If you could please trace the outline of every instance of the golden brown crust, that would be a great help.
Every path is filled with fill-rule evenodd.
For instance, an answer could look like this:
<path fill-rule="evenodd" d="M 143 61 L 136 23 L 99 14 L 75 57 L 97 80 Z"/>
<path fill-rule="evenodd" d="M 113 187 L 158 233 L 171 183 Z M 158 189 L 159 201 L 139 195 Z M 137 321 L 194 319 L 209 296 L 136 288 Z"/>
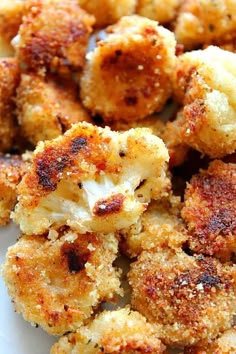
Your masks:
<path fill-rule="evenodd" d="M 129 274 L 129 281 L 133 290 L 131 299 L 131 303 L 133 307 L 146 317 L 148 321 L 157 325 L 160 331 L 159 336 L 166 344 L 179 347 L 201 343 L 207 343 L 219 335 L 219 333 L 231 327 L 236 304 L 235 291 L 235 268 L 227 265 L 223 266 L 216 259 L 202 256 L 193 257 L 188 255 L 181 251 L 176 251 L 167 248 L 156 250 L 157 251 L 142 252 L 137 261 L 131 265 L 131 270 Z"/>
<path fill-rule="evenodd" d="M 176 16 L 178 12 L 179 7 L 183 1 L 183 0 L 150 0 L 138 0 L 138 3 L 136 11 L 139 15 L 158 21 L 161 24 L 165 24 L 171 21 L 173 21 Z"/>
<path fill-rule="evenodd" d="M 200 174 L 193 177 L 187 187 L 185 194 L 185 205 L 182 211 L 182 215 L 186 222 L 190 231 L 190 246 L 195 252 L 218 256 L 228 259 L 236 250 L 236 207 L 235 203 L 236 197 L 236 164 L 227 164 L 216 160 L 210 164 L 208 170 L 202 170 Z"/>
<path fill-rule="evenodd" d="M 164 352 L 165 348 L 159 339 L 154 326 L 147 323 L 146 319 L 137 312 L 130 310 L 130 308 L 125 308 L 114 311 L 105 311 L 95 317 L 96 318 L 85 327 L 82 327 L 76 332 L 63 337 L 53 346 L 50 353 L 53 354 L 70 354 L 74 352 L 79 353 L 85 353 L 96 354 L 100 353 L 119 354 L 143 354 L 147 353 L 160 354 Z"/>
<path fill-rule="evenodd" d="M 94 15 L 96 20 L 95 27 L 103 28 L 109 25 L 116 23 L 121 17 L 134 14 L 135 9 L 137 0 L 82 0 L 78 0 L 79 5 L 90 14 Z"/>
<path fill-rule="evenodd" d="M 109 33 L 105 40 L 99 42 L 97 48 L 87 56 L 88 60 L 85 67 L 81 80 L 81 96 L 83 104 L 94 114 L 100 114 L 105 122 L 116 120 L 122 120 L 129 121 L 141 119 L 154 112 L 160 111 L 170 96 L 172 89 L 171 78 L 175 63 L 175 41 L 172 33 L 160 26 L 158 27 L 156 22 L 136 15 L 124 17 L 115 25 L 109 28 Z"/>
<path fill-rule="evenodd" d="M 22 313 L 25 319 L 33 324 L 40 324 L 49 334 L 60 335 L 78 328 L 84 320 L 90 317 L 95 307 L 103 300 L 111 301 L 115 294 L 120 292 L 119 285 L 118 272 L 111 266 L 116 257 L 118 245 L 114 235 L 88 234 L 80 235 L 69 231 L 60 236 L 56 233 L 49 233 L 50 240 L 45 236 L 22 236 L 15 245 L 9 248 L 3 268 L 3 276 L 7 285 L 9 293 L 13 300 L 17 312 Z"/>
<path fill-rule="evenodd" d="M 84 122 L 75 125 L 62 136 L 50 141 L 41 142 L 35 151 L 31 170 L 27 174 L 19 186 L 19 202 L 14 215 L 14 219 L 27 234 L 44 232 L 50 227 L 57 228 L 65 224 L 81 232 L 92 231 L 113 232 L 120 228 L 127 227 L 136 221 L 139 216 L 145 209 L 151 198 L 160 199 L 168 193 L 170 186 L 169 179 L 166 175 L 166 170 L 168 158 L 168 153 L 161 139 L 151 134 L 149 130 L 142 128 L 132 129 L 123 133 L 113 132 L 108 127 L 100 128 Z"/>
<path fill-rule="evenodd" d="M 71 81 L 63 79 L 63 82 L 56 77 L 42 77 L 36 74 L 22 74 L 20 84 L 17 90 L 17 94 L 16 101 L 17 105 L 18 121 L 25 136 L 31 143 L 35 145 L 42 140 L 52 139 L 60 135 L 70 128 L 72 125 L 81 121 L 91 121 L 91 120 L 88 114 L 82 106 L 79 100 L 76 85 Z"/>
<path fill-rule="evenodd" d="M 28 162 L 24 162 L 19 156 L 15 155 L 4 155 L 0 154 L 0 225 L 6 225 L 10 220 L 10 213 L 13 209 L 16 203 L 17 199 L 17 186 L 26 172 L 28 168 L 29 164 Z"/>
<path fill-rule="evenodd" d="M 0 151 L 3 152 L 7 151 L 12 146 L 13 140 L 17 131 L 15 118 L 14 115 L 14 111 L 15 107 L 14 103 L 14 99 L 16 88 L 18 84 L 20 75 L 18 63 L 15 58 L 0 58 L 0 113 Z"/>
<path fill-rule="evenodd" d="M 94 17 L 88 14 L 77 5 L 75 1 L 65 0 L 61 0 L 57 1 L 53 0 L 29 0 L 26 5 L 25 15 L 21 26 L 19 32 L 18 42 L 15 40 L 16 55 L 24 67 L 38 71 L 45 69 L 54 71 L 66 72 L 72 69 L 81 69 L 85 61 L 85 54 L 89 36 L 92 31 L 92 26 L 94 23 Z"/>
<path fill-rule="evenodd" d="M 210 0 L 184 0 L 177 18 L 175 29 L 175 35 L 178 43 L 184 44 L 186 50 L 190 50 L 196 48 L 202 44 L 214 44 L 226 39 L 230 39 L 235 36 L 236 25 L 235 4 L 234 0 L 218 0 L 214 1 Z"/>

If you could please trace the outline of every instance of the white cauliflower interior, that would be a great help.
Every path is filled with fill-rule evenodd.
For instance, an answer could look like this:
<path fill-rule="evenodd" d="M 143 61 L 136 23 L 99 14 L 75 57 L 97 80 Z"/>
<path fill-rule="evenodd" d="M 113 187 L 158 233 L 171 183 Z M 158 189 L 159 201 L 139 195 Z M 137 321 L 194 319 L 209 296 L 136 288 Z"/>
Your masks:
<path fill-rule="evenodd" d="M 66 225 L 82 233 L 95 231 L 110 232 L 129 226 L 134 223 L 146 208 L 151 199 L 158 199 L 167 193 L 169 186 L 169 180 L 166 176 L 166 163 L 168 159 L 168 153 L 162 140 L 151 134 L 149 130 L 142 128 L 132 129 L 124 133 L 113 132 L 108 128 L 99 128 L 83 122 L 74 126 L 63 136 L 51 141 L 40 144 L 35 151 L 33 167 L 19 187 L 19 202 L 13 215 L 14 220 L 19 224 L 22 231 L 27 234 L 41 234 L 51 227 L 56 228 Z M 68 151 L 68 145 L 72 147 L 73 141 L 82 136 L 86 144 L 76 155 Z M 58 171 L 58 163 L 70 159 L 69 165 Z M 49 175 L 55 172 L 56 176 L 56 182 L 45 175 L 45 166 L 48 162 L 46 170 Z M 43 176 L 37 171 L 43 163 Z M 52 190 L 47 190 L 52 186 Z"/>

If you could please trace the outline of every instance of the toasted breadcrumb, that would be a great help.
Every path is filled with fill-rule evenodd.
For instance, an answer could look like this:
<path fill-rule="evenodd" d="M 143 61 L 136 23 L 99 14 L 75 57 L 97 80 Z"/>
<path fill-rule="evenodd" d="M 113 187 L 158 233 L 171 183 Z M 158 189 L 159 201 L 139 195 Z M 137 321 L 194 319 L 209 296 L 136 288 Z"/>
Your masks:
<path fill-rule="evenodd" d="M 28 162 L 24 162 L 19 156 L 15 155 L 4 155 L 0 154 L 0 225 L 6 225 L 10 220 L 10 214 L 15 205 L 17 201 L 17 194 L 16 189 L 23 176 L 26 172 L 28 168 L 29 164 Z"/>
<path fill-rule="evenodd" d="M 129 281 L 133 291 L 131 297 L 131 303 L 134 309 L 138 311 L 147 318 L 150 323 L 154 323 L 159 329 L 158 333 L 161 340 L 166 344 L 175 347 L 180 347 L 198 344 L 204 345 L 232 326 L 233 318 L 235 311 L 236 302 L 235 289 L 235 266 L 223 265 L 216 259 L 200 255 L 195 257 L 186 254 L 180 250 L 168 249 L 167 247 L 156 250 L 143 251 L 136 262 L 131 265 L 131 270 L 129 274 Z"/>
<path fill-rule="evenodd" d="M 64 79 L 62 83 L 58 78 L 50 77 L 43 77 L 36 74 L 23 74 L 21 77 L 21 81 L 17 91 L 17 99 L 16 97 L 17 106 L 18 120 L 24 134 L 31 143 L 35 145 L 41 140 L 52 139 L 60 135 L 70 128 L 75 123 L 82 121 L 91 121 L 91 120 L 88 114 L 82 106 L 77 96 L 77 88 L 75 84 L 68 80 L 68 82 Z"/>
<path fill-rule="evenodd" d="M 172 91 L 171 76 L 172 78 L 175 62 L 175 40 L 173 34 L 169 31 L 161 26 L 157 26 L 157 22 L 136 15 L 124 17 L 115 25 L 109 28 L 109 33 L 105 40 L 99 42 L 97 47 L 87 55 L 88 60 L 85 67 L 81 80 L 81 97 L 84 104 L 92 113 L 101 115 L 105 122 L 116 120 L 123 120 L 128 121 L 141 119 L 154 112 L 160 111 L 170 96 Z"/>
<path fill-rule="evenodd" d="M 16 88 L 18 84 L 20 75 L 19 70 L 18 64 L 15 58 L 0 58 L 0 151 L 5 152 L 12 147 L 13 140 L 17 131 L 15 118 L 14 115 L 14 111 L 15 107 L 13 99 L 14 99 Z"/>
<path fill-rule="evenodd" d="M 157 21 L 161 24 L 164 24 L 174 20 L 178 12 L 178 9 L 183 0 L 138 0 L 137 12 L 138 14 L 149 18 Z"/>
<path fill-rule="evenodd" d="M 223 333 L 221 336 L 214 341 L 208 346 L 203 348 L 195 347 L 191 347 L 187 348 L 184 350 L 184 354 L 235 354 L 236 352 L 236 329 L 232 328 Z"/>
<path fill-rule="evenodd" d="M 88 14 L 77 5 L 75 1 L 65 0 L 29 0 L 26 4 L 25 15 L 17 37 L 14 41 L 14 45 L 16 50 L 16 54 L 23 68 L 30 69 L 35 71 L 50 70 L 65 73 L 69 70 L 81 69 L 84 65 L 86 48 L 88 43 L 89 36 L 92 31 L 92 27 L 94 23 L 94 17 Z"/>
<path fill-rule="evenodd" d="M 94 15 L 96 22 L 96 27 L 102 28 L 115 23 L 123 16 L 131 15 L 134 13 L 136 5 L 137 0 L 78 0 L 79 5 L 90 14 Z"/>
<path fill-rule="evenodd" d="M 175 75 L 175 95 L 180 103 L 184 105 L 182 113 L 182 121 L 179 122 L 179 127 L 183 142 L 189 145 L 199 151 L 213 158 L 217 158 L 222 157 L 235 151 L 236 147 L 236 101 L 235 97 L 236 75 L 236 54 L 211 46 L 206 49 L 186 53 L 179 57 Z"/>
<path fill-rule="evenodd" d="M 60 354 L 85 353 L 94 354 L 101 353 L 120 354 L 118 353 L 127 354 L 150 353 L 157 354 L 164 353 L 165 347 L 158 338 L 158 336 L 155 332 L 155 328 L 147 322 L 145 318 L 137 312 L 133 311 L 128 308 L 125 308 L 114 311 L 105 311 L 100 314 L 87 326 L 82 327 L 76 332 L 63 337 L 53 346 L 50 353 L 53 354 Z"/>
<path fill-rule="evenodd" d="M 235 36 L 236 25 L 235 0 L 184 0 L 180 9 L 175 28 L 175 35 L 178 43 L 184 44 L 186 50 L 190 50 L 196 48 L 202 44 L 214 44 L 223 40 L 228 39 L 228 40 Z"/>
<path fill-rule="evenodd" d="M 182 211 L 182 215 L 186 222 L 190 231 L 190 246 L 195 252 L 218 256 L 225 259 L 229 258 L 236 250 L 236 164 L 225 163 L 221 161 L 215 160 L 210 165 L 208 170 L 202 170 L 200 174 L 193 176 L 185 192 L 185 205 Z"/>
<path fill-rule="evenodd" d="M 141 216 L 137 222 L 127 229 L 120 230 L 119 234 L 122 238 L 122 251 L 132 257 L 136 257 L 144 250 L 151 250 L 160 247 L 165 247 L 169 245 L 173 248 L 179 248 L 187 239 L 186 231 L 179 214 L 181 205 L 178 197 L 173 197 L 169 200 L 164 200 L 161 202 L 151 202 L 148 208 Z"/>
<path fill-rule="evenodd" d="M 170 188 L 169 179 L 166 175 L 166 164 L 168 160 L 168 153 L 161 139 L 151 134 L 149 130 L 144 128 L 132 129 L 124 133 L 113 132 L 107 127 L 103 129 L 84 122 L 76 124 L 62 136 L 50 141 L 41 142 L 35 150 L 32 167 L 19 186 L 19 202 L 13 217 L 15 222 L 19 224 L 22 231 L 27 234 L 46 232 L 49 227 L 56 228 L 67 225 L 80 232 L 113 232 L 120 228 L 127 227 L 135 222 L 145 209 L 151 198 L 160 199 L 167 194 Z"/>
<path fill-rule="evenodd" d="M 21 25 L 24 9 L 24 0 L 1 0 L 0 3 L 0 57 L 6 57 L 14 55 L 14 50 L 10 42 L 17 33 L 19 29 L 20 23 Z"/>
<path fill-rule="evenodd" d="M 119 288 L 120 284 L 118 277 L 119 273 L 112 265 L 118 250 L 118 243 L 113 234 L 106 235 L 88 234 L 81 235 L 69 231 L 60 237 L 49 240 L 44 236 L 22 236 L 15 245 L 11 246 L 8 250 L 3 268 L 3 277 L 7 285 L 9 294 L 13 300 L 16 311 L 22 314 L 26 320 L 39 325 L 50 334 L 61 335 L 69 331 L 75 330 L 93 313 L 93 309 L 102 301 L 113 299 L 115 293 L 121 293 Z"/>

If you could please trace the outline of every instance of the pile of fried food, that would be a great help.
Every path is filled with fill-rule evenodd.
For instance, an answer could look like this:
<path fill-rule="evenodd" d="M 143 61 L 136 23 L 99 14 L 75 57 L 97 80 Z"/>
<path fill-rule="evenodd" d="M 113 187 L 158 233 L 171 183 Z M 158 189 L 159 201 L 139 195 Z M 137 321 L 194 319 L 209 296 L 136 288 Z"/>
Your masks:
<path fill-rule="evenodd" d="M 236 154 L 236 2 L 232 0 L 116 0 L 1 0 L 0 11 L 0 220 L 2 226 L 12 219 L 21 229 L 21 237 L 8 250 L 2 273 L 17 312 L 33 325 L 40 326 L 50 334 L 61 337 L 51 350 L 51 354 L 82 353 L 167 353 L 176 347 L 186 354 L 236 353 L 236 329 L 233 324 L 236 311 Z M 121 281 L 122 271 L 115 262 L 121 253 L 131 260 L 127 278 L 131 290 L 130 303 L 121 309 L 103 310 L 103 302 L 114 302 L 125 294 Z M 94 32 L 102 28 L 106 30 L 103 40 Z M 168 120 L 162 119 L 163 111 L 172 111 Z M 92 35 L 94 39 L 94 48 L 87 50 Z"/>

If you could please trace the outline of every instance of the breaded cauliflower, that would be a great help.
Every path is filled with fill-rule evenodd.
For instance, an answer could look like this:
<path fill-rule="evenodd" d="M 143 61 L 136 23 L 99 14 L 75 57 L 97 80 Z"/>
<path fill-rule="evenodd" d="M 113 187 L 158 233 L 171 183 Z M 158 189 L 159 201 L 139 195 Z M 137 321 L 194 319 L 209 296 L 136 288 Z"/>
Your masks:
<path fill-rule="evenodd" d="M 0 58 L 0 151 L 4 152 L 11 148 L 13 141 L 17 131 L 16 125 L 16 121 L 14 115 L 14 111 L 15 107 L 14 102 L 15 91 L 19 81 L 19 69 L 18 64 L 15 58 Z"/>
<path fill-rule="evenodd" d="M 146 208 L 151 199 L 159 199 L 170 190 L 169 180 L 166 175 L 166 163 L 168 159 L 168 153 L 161 139 L 151 134 L 149 130 L 144 128 L 132 129 L 123 133 L 113 132 L 107 127 L 103 129 L 84 122 L 76 124 L 62 136 L 51 141 L 41 142 L 35 150 L 32 167 L 19 186 L 19 202 L 13 216 L 15 222 L 20 225 L 21 230 L 27 234 L 36 234 L 45 232 L 49 227 L 58 228 L 63 225 L 67 225 L 80 232 L 113 232 L 119 229 L 129 226 L 134 223 Z"/>
<path fill-rule="evenodd" d="M 193 176 L 185 192 L 185 205 L 182 211 L 182 216 L 186 222 L 189 228 L 190 248 L 195 252 L 218 256 L 225 259 L 230 258 L 231 255 L 236 252 L 236 164 L 225 163 L 221 161 L 216 160 L 212 162 L 207 170 L 202 170 L 200 174 Z"/>
<path fill-rule="evenodd" d="M 205 257 L 201 255 L 195 257 L 187 255 L 181 250 L 176 250 L 165 247 L 158 250 L 143 251 L 136 262 L 131 265 L 131 270 L 129 273 L 129 281 L 133 291 L 131 295 L 131 303 L 132 307 L 146 317 L 149 322 L 155 324 L 158 328 L 159 338 L 166 344 L 175 347 L 182 347 L 196 344 L 204 345 L 232 326 L 236 303 L 235 266 L 223 265 L 215 258 Z"/>
<path fill-rule="evenodd" d="M 179 248 L 187 239 L 185 228 L 179 216 L 180 210 L 180 205 L 179 198 L 172 196 L 170 200 L 164 200 L 161 202 L 151 202 L 148 208 L 141 216 L 137 222 L 127 229 L 120 230 L 119 234 L 122 240 L 121 245 L 122 251 L 132 257 L 136 257 L 144 250 L 151 250 L 160 247 L 165 247 L 169 245 L 173 248 Z"/>
<path fill-rule="evenodd" d="M 57 78 L 51 77 L 43 77 L 36 74 L 23 74 L 21 77 L 21 81 L 17 91 L 17 99 L 16 97 L 17 106 L 18 120 L 24 134 L 31 143 L 35 145 L 41 140 L 52 139 L 60 135 L 70 128 L 75 123 L 82 121 L 91 121 L 91 120 L 88 114 L 82 106 L 78 99 L 76 86 L 73 82 L 65 80 L 61 81 Z"/>
<path fill-rule="evenodd" d="M 185 348 L 184 353 L 185 354 L 235 354 L 236 352 L 236 328 L 232 328 L 223 333 L 221 336 L 214 341 L 208 346 L 203 348 L 197 347 L 193 347 Z"/>
<path fill-rule="evenodd" d="M 128 308 L 125 308 L 114 311 L 105 311 L 95 317 L 96 318 L 86 326 L 79 328 L 76 333 L 72 333 L 61 338 L 52 348 L 50 352 L 52 354 L 59 354 L 86 353 L 93 354 L 102 353 L 117 354 L 121 353 L 123 354 L 150 353 L 157 354 L 164 353 L 165 347 L 159 339 L 154 327 L 148 323 L 145 318 L 137 312 L 133 311 Z"/>
<path fill-rule="evenodd" d="M 66 73 L 70 70 L 80 69 L 84 66 L 86 49 L 88 42 L 89 36 L 92 31 L 92 27 L 94 23 L 94 17 L 88 14 L 77 5 L 76 1 L 64 0 L 28 0 L 26 4 L 25 15 L 17 37 L 14 39 L 13 43 L 16 50 L 16 54 L 23 68 L 30 69 L 36 71 L 48 70 Z"/>
<path fill-rule="evenodd" d="M 58 235 L 56 231 L 52 232 L 47 236 L 22 236 L 15 245 L 11 246 L 8 250 L 3 268 L 3 277 L 7 285 L 9 294 L 13 300 L 16 311 L 22 314 L 26 321 L 39 325 L 50 334 L 61 335 L 69 331 L 74 331 L 93 313 L 93 309 L 102 301 L 111 301 L 116 293 L 121 294 L 119 277 L 119 273 L 112 265 L 118 251 L 118 242 L 113 234 L 86 234 L 80 235 L 71 231 L 62 232 L 64 235 Z"/>
<path fill-rule="evenodd" d="M 202 44 L 213 44 L 226 39 L 230 39 L 235 36 L 236 23 L 235 0 L 184 0 L 179 12 L 176 22 L 175 31 L 175 35 L 178 43 L 184 44 L 186 50 L 190 50 L 196 48 Z"/>
<path fill-rule="evenodd" d="M 179 102 L 183 104 L 182 119 L 179 123 L 179 127 L 183 142 L 203 153 L 213 158 L 217 158 L 222 157 L 235 151 L 236 147 L 236 98 L 235 94 L 236 80 L 236 54 L 222 50 L 213 46 L 211 46 L 206 49 L 186 53 L 179 57 L 175 75 L 175 88 L 174 92 Z"/>
<path fill-rule="evenodd" d="M 182 0 L 138 0 L 138 3 L 136 12 L 140 15 L 158 21 L 160 24 L 167 23 L 173 20 L 176 17 L 180 4 L 184 1 Z"/>
<path fill-rule="evenodd" d="M 101 115 L 105 122 L 116 120 L 123 120 L 128 121 L 142 119 L 148 115 L 161 110 L 170 96 L 172 91 L 172 85 L 171 80 L 176 60 L 175 53 L 175 41 L 173 33 L 162 27 L 157 25 L 157 22 L 135 15 L 122 18 L 116 25 L 112 26 L 108 29 L 109 33 L 105 40 L 99 42 L 97 47 L 87 55 L 87 62 L 81 78 L 81 97 L 84 104 L 92 113 Z"/>
<path fill-rule="evenodd" d="M 28 162 L 24 162 L 19 156 L 15 155 L 4 155 L 0 154 L 0 225 L 7 224 L 10 220 L 10 214 L 16 203 L 17 199 L 17 195 L 16 188 L 23 176 L 26 172 L 28 168 L 29 164 Z"/>
<path fill-rule="evenodd" d="M 14 55 L 14 50 L 10 42 L 17 33 L 22 20 L 24 9 L 24 0 L 1 0 L 0 3 L 0 57 L 6 57 Z"/>
<path fill-rule="evenodd" d="M 96 20 L 96 27 L 104 28 L 108 25 L 113 24 L 119 20 L 123 16 L 131 15 L 135 12 L 136 4 L 137 0 L 78 0 L 78 4 L 85 10 L 89 13 L 95 16 Z"/>

